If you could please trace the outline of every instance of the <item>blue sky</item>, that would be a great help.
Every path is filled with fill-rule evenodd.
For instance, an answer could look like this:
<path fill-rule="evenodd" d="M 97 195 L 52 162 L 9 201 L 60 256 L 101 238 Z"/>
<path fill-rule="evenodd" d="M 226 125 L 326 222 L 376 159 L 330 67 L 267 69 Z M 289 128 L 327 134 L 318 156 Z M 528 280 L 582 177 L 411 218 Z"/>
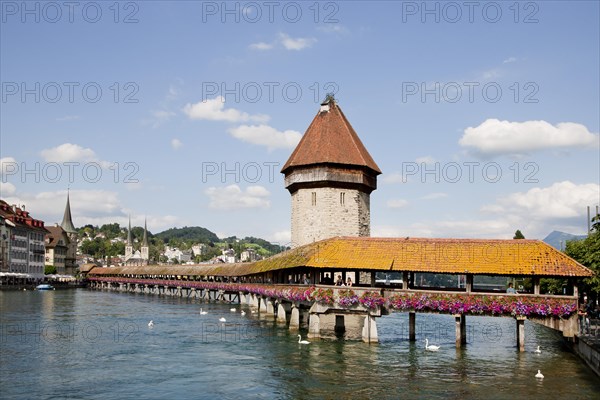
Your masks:
<path fill-rule="evenodd" d="M 600 15 L 599 2 L 409 2 L 405 1 L 245 2 L 155 1 L 120 2 L 1 2 L 0 34 L 2 199 L 22 205 L 48 224 L 60 221 L 69 187 L 75 226 L 113 222 L 126 224 L 129 213 L 135 226 L 147 218 L 149 231 L 156 232 L 172 227 L 203 226 L 222 236 L 259 236 L 282 244 L 290 241 L 290 200 L 279 171 L 311 121 L 327 92 L 335 92 L 339 104 L 383 172 L 371 197 L 372 236 L 511 238 L 517 228 L 529 238 L 542 238 L 554 229 L 580 234 L 586 231 L 586 207 L 599 205 Z"/>

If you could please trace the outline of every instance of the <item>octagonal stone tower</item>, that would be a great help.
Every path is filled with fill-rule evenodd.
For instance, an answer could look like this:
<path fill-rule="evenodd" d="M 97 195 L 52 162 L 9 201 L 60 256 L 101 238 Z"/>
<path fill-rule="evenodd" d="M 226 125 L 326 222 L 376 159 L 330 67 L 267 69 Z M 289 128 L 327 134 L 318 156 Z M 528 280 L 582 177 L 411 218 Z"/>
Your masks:
<path fill-rule="evenodd" d="M 366 149 L 333 97 L 328 95 L 317 114 L 281 171 L 285 176 L 285 185 L 292 197 L 291 226 L 292 248 L 335 236 L 370 236 L 370 193 L 376 189 L 377 177 L 381 171 Z"/>

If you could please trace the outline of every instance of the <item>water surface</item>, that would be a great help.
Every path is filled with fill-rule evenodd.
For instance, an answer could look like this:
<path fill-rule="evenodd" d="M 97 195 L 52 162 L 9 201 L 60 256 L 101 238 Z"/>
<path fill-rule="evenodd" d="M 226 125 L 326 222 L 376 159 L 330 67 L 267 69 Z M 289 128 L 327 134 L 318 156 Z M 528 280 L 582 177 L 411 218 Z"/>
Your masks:
<path fill-rule="evenodd" d="M 48 292 L 0 292 L 0 397 L 10 399 L 70 399 L 257 398 L 261 399 L 372 398 L 384 399 L 411 398 L 477 399 L 534 398 L 598 399 L 600 380 L 563 345 L 560 335 L 550 329 L 526 322 L 526 353 L 517 352 L 515 338 L 515 322 L 512 318 L 467 317 L 468 344 L 458 351 L 454 346 L 454 318 L 446 315 L 417 314 L 417 343 L 409 342 L 407 332 L 408 314 L 394 314 L 377 319 L 380 343 L 375 345 L 337 340 L 314 341 L 309 345 L 297 344 L 297 335 L 267 318 L 261 318 L 244 305 L 247 315 L 230 312 L 230 305 L 148 295 L 94 291 L 80 289 Z M 424 351 L 425 337 L 442 349 L 435 353 Z M 539 368 L 546 377 L 542 382 L 533 378 Z M 538 345 L 542 347 L 542 355 L 532 352 Z M 224 324 L 217 321 L 221 316 L 228 320 Z M 209 312 L 200 316 L 199 308 Z M 151 319 L 155 326 L 147 327 Z"/>

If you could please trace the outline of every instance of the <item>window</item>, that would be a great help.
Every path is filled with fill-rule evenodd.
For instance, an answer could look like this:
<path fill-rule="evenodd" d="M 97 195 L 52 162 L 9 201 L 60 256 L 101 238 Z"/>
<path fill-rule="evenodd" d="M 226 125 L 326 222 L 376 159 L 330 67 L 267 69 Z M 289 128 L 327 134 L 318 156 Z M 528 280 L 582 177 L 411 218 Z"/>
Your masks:
<path fill-rule="evenodd" d="M 311 195 L 312 193 L 312 206 L 316 206 L 316 192 L 312 192 Z"/>
<path fill-rule="evenodd" d="M 340 205 L 345 205 L 345 192 L 341 192 L 340 195 Z"/>

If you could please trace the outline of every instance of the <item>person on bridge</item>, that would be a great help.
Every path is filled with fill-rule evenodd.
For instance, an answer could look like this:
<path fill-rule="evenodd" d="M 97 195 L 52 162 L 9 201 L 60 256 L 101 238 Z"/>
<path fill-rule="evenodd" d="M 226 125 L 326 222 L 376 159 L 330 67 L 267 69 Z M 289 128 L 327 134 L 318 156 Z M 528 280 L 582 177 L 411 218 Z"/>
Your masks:
<path fill-rule="evenodd" d="M 304 285 L 308 285 L 310 284 L 310 280 L 307 276 L 306 274 L 303 274 L 302 282 Z"/>
<path fill-rule="evenodd" d="M 335 286 L 345 286 L 344 283 L 344 282 L 341 275 L 338 275 L 335 283 Z"/>
<path fill-rule="evenodd" d="M 347 286 L 351 286 L 353 285 L 352 280 L 349 276 L 347 279 L 346 287 Z"/>
<path fill-rule="evenodd" d="M 507 288 L 506 293 L 512 294 L 516 294 L 517 293 L 515 289 L 513 287 L 513 283 L 509 283 Z"/>

